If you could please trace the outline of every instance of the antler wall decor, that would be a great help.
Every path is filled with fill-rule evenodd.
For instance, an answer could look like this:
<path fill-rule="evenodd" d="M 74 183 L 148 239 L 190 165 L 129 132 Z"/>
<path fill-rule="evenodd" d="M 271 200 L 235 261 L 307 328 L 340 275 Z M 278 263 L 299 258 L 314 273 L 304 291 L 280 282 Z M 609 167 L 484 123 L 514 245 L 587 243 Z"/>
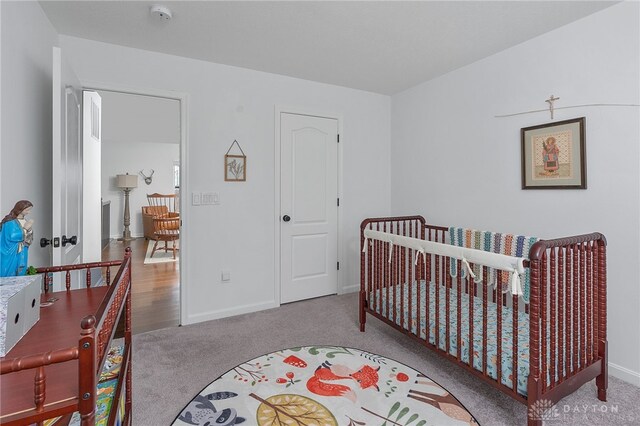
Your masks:
<path fill-rule="evenodd" d="M 146 184 L 149 185 L 152 183 L 152 177 L 154 173 L 154 171 L 155 170 L 151 169 L 151 174 L 148 176 L 147 177 L 144 173 L 144 169 L 139 172 L 140 174 L 143 178 Z"/>

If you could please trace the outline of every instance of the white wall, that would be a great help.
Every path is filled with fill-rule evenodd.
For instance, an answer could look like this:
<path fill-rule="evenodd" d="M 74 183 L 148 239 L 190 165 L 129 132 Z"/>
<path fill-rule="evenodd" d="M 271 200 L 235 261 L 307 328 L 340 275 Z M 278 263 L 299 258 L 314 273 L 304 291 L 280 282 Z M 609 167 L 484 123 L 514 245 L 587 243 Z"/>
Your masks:
<path fill-rule="evenodd" d="M 180 104 L 178 100 L 108 91 L 98 91 L 102 99 L 103 108 L 102 113 L 103 130 L 102 143 L 132 141 L 142 143 L 165 143 L 180 144 Z"/>
<path fill-rule="evenodd" d="M 341 138 L 344 156 L 344 193 L 341 205 L 344 221 L 344 250 L 340 288 L 358 285 L 359 279 L 359 223 L 364 217 L 389 213 L 390 173 L 389 169 L 390 101 L 387 96 L 222 65 L 69 37 L 61 36 L 61 44 L 71 58 L 72 65 L 82 82 L 99 81 L 139 89 L 150 88 L 188 93 L 188 156 L 183 160 L 187 181 L 182 194 L 189 201 L 191 192 L 219 192 L 221 202 L 219 206 L 190 206 L 181 212 L 184 226 L 182 275 L 186 283 L 186 312 L 183 317 L 187 323 L 275 306 L 274 259 L 274 109 L 276 105 L 293 106 L 342 114 L 344 118 L 344 132 Z M 248 179 L 246 183 L 224 182 L 223 157 L 234 138 L 239 141 L 248 157 Z M 220 284 L 220 274 L 223 269 L 231 271 L 231 283 Z"/>
<path fill-rule="evenodd" d="M 173 162 L 179 160 L 179 145 L 164 143 L 140 143 L 133 141 L 113 142 L 102 143 L 102 195 L 103 201 L 111 200 L 110 221 L 110 231 L 112 239 L 122 237 L 124 226 L 124 194 L 122 190 L 116 187 L 116 175 L 125 173 L 136 174 L 144 167 L 147 175 L 154 169 L 153 179 L 151 185 L 146 185 L 143 178 L 138 174 L 138 187 L 132 190 L 130 194 L 130 230 L 133 237 L 143 237 L 143 229 L 141 207 L 148 205 L 147 195 L 152 193 L 171 194 L 175 193 L 173 178 Z"/>
<path fill-rule="evenodd" d="M 52 92 L 52 47 L 58 43 L 57 34 L 37 2 L 2 2 L 0 4 L 1 24 L 0 36 L 1 78 L 1 111 L 0 150 L 1 154 L 0 189 L 0 214 L 4 217 L 13 207 L 16 201 L 28 198 L 34 205 L 31 216 L 34 221 L 34 243 L 29 250 L 29 263 L 36 266 L 50 265 L 50 248 L 41 249 L 38 242 L 41 237 L 51 238 L 52 221 L 50 212 L 52 203 L 51 188 Z"/>
<path fill-rule="evenodd" d="M 557 107 L 593 103 L 640 103 L 639 26 L 639 3 L 633 2 L 614 6 L 576 22 L 396 95 L 392 97 L 392 173 L 391 202 L 393 214 L 423 214 L 432 223 L 523 234 L 549 238 L 596 231 L 604 233 L 608 240 L 608 325 L 609 353 L 613 374 L 640 384 L 640 290 L 636 271 L 640 257 L 639 200 L 640 187 L 639 158 L 640 122 L 638 107 L 605 107 L 556 110 L 555 120 L 586 116 L 587 190 L 521 190 L 520 147 L 520 128 L 551 121 L 548 112 L 494 119 L 496 115 L 546 108 L 544 100 L 552 94 L 560 97 Z"/>

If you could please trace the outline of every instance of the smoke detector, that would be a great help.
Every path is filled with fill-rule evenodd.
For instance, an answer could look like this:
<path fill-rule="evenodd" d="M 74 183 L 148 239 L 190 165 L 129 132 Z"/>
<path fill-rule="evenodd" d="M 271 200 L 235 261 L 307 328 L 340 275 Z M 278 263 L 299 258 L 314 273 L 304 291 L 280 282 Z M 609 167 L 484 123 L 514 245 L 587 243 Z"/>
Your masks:
<path fill-rule="evenodd" d="M 150 9 L 150 13 L 152 17 L 161 21 L 169 21 L 172 17 L 172 13 L 170 9 L 164 6 L 158 5 L 153 5 Z"/>

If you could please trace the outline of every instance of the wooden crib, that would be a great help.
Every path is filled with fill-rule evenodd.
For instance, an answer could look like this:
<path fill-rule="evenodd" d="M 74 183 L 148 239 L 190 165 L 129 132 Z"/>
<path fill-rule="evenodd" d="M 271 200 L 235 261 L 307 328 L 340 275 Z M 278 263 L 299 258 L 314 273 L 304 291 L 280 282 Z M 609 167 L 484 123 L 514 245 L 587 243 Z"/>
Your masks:
<path fill-rule="evenodd" d="M 492 271 L 486 266 L 466 264 L 468 268 L 480 269 L 482 280 L 463 278 L 463 262 L 456 258 L 430 253 L 417 252 L 414 245 L 391 244 L 374 231 L 445 244 L 450 244 L 449 227 L 428 225 L 422 216 L 367 218 L 361 225 L 361 249 L 360 330 L 365 332 L 366 312 L 406 334 L 517 400 L 528 406 L 528 425 L 542 425 L 540 412 L 595 378 L 600 400 L 606 401 L 607 376 L 606 303 L 606 238 L 599 233 L 549 240 L 540 240 L 531 246 L 527 259 L 520 263 L 528 270 L 530 282 L 528 302 L 516 295 L 502 294 L 501 272 L 496 272 L 498 286 L 488 285 Z M 379 235 L 368 239 L 364 233 Z"/>
<path fill-rule="evenodd" d="M 44 291 L 41 297 L 40 319 L 5 357 L 0 359 L 0 372 L 2 383 L 0 390 L 0 425 L 63 425 L 72 422 L 75 414 L 82 426 L 87 426 L 99 423 L 96 406 L 103 384 L 112 387 L 112 402 L 100 424 L 113 425 L 130 425 L 132 401 L 131 316 L 131 250 L 127 248 L 123 260 L 38 268 L 37 273 L 42 274 Z M 124 324 L 123 344 L 116 347 L 120 356 L 115 368 L 108 369 L 108 363 L 117 326 L 120 321 Z M 56 292 L 50 291 L 54 273 L 64 275 L 65 290 Z M 92 270 L 100 270 L 106 285 L 96 286 L 92 281 Z M 84 288 L 72 289 L 72 281 L 84 275 Z M 115 276 L 111 281 L 111 267 L 119 267 Z M 104 382 L 106 374 L 110 381 Z"/>

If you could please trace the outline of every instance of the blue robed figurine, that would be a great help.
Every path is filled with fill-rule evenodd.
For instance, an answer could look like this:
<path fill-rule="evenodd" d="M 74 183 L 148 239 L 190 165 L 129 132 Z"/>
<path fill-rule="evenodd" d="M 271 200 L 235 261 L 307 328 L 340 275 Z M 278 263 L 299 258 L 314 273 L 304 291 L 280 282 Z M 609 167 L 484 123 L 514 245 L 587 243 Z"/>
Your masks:
<path fill-rule="evenodd" d="M 11 212 L 3 218 L 0 224 L 0 277 L 25 275 L 28 267 L 28 255 L 29 247 L 33 240 L 33 220 L 26 220 L 25 216 L 30 213 L 33 205 L 29 200 L 22 200 L 17 202 Z"/>

